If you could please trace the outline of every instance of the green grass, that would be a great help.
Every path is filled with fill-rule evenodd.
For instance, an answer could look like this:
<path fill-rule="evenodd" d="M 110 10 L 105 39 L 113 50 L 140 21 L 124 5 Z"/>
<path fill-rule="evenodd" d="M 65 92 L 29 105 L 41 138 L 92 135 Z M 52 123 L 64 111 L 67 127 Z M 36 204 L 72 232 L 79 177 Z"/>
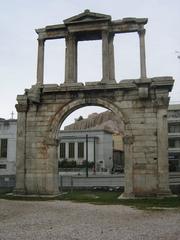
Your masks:
<path fill-rule="evenodd" d="M 2 194 L 9 193 L 13 191 L 13 187 L 2 187 L 4 188 L 0 187 L 0 196 Z"/>
<path fill-rule="evenodd" d="M 68 192 L 53 198 L 37 196 L 38 197 L 19 196 L 0 194 L 0 198 L 11 200 L 21 200 L 32 201 L 61 200 L 67 200 L 77 202 L 88 203 L 102 205 L 124 205 L 134 207 L 139 209 L 148 210 L 162 210 L 168 208 L 178 208 L 179 211 L 180 209 L 180 196 L 175 197 L 157 198 L 147 198 L 125 199 L 118 199 L 119 195 L 120 197 L 120 192 L 95 191 L 75 191 L 73 192 Z"/>
<path fill-rule="evenodd" d="M 73 192 L 69 192 L 60 196 L 59 199 L 64 200 L 70 200 L 80 202 L 98 203 L 101 204 L 115 204 L 117 201 L 118 196 L 119 198 L 120 193 L 118 192 L 113 192 L 95 191 L 75 191 Z"/>
<path fill-rule="evenodd" d="M 180 197 L 175 197 L 155 198 L 146 198 L 126 199 L 119 199 L 117 198 L 121 195 L 120 194 L 119 192 L 101 192 L 79 191 L 75 191 L 77 192 L 68 193 L 63 195 L 58 198 L 61 200 L 69 200 L 77 202 L 86 202 L 95 204 L 108 205 L 113 205 L 111 204 L 118 205 L 124 205 L 138 208 L 139 209 L 153 209 L 174 208 L 179 208 L 180 210 Z"/>

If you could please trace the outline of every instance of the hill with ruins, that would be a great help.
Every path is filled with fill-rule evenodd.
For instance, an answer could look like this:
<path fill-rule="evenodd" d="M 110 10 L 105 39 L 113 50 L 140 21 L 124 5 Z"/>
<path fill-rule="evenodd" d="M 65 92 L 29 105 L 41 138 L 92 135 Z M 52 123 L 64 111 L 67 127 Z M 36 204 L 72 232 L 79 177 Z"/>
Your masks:
<path fill-rule="evenodd" d="M 83 119 L 81 116 L 77 119 L 75 119 L 75 122 L 65 127 L 64 130 L 74 130 L 93 129 L 102 129 L 107 130 L 113 133 L 123 133 L 123 122 L 116 116 L 115 116 L 113 112 L 109 111 L 104 111 L 106 112 L 98 113 L 93 113 L 88 116 L 88 118 Z"/>

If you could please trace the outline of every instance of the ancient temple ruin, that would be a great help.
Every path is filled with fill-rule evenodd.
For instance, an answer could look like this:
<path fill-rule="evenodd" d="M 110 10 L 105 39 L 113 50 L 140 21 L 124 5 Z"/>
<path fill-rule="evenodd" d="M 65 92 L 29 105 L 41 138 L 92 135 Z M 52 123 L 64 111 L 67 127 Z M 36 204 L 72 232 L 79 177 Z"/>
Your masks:
<path fill-rule="evenodd" d="M 55 194 L 59 193 L 58 184 L 57 149 L 58 143 L 58 133 L 61 125 L 65 118 L 75 110 L 84 106 L 88 106 L 92 105 L 105 107 L 110 110 L 123 121 L 124 125 L 125 175 L 125 183 L 124 196 L 128 197 L 137 196 L 146 196 L 166 194 L 170 194 L 168 176 L 167 111 L 169 100 L 169 92 L 171 91 L 174 80 L 170 77 L 163 77 L 147 78 L 146 73 L 145 50 L 145 31 L 144 26 L 147 22 L 147 18 L 125 18 L 121 20 L 112 21 L 111 16 L 92 12 L 86 9 L 83 13 L 64 20 L 63 24 L 47 26 L 41 29 L 37 29 L 38 41 L 37 83 L 29 89 L 26 89 L 24 95 L 18 95 L 16 108 L 18 112 L 17 135 L 17 161 L 16 192 L 26 194 Z M 138 33 L 139 37 L 140 55 L 140 75 L 139 79 L 125 80 L 118 82 L 116 80 L 114 66 L 114 53 L 113 40 L 115 34 L 131 32 Z M 79 41 L 94 40 L 98 40 L 102 40 L 102 78 L 97 82 L 91 82 L 83 84 L 77 82 L 77 45 Z M 44 70 L 44 54 L 45 42 L 51 39 L 59 39 L 64 38 L 66 42 L 65 77 L 64 83 L 60 85 L 56 84 L 44 84 L 43 80 Z"/>

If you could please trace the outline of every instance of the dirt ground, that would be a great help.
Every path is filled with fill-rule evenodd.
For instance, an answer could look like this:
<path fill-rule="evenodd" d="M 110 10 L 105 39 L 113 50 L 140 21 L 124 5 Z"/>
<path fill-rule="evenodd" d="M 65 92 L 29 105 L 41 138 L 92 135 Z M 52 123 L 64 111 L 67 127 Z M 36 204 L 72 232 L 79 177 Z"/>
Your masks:
<path fill-rule="evenodd" d="M 26 240 L 32 239 L 35 240 L 55 239 L 66 240 L 144 240 L 176 240 L 180 239 L 180 210 L 147 211 L 139 210 L 124 206 L 116 205 L 95 205 L 83 203 L 74 203 L 67 201 L 14 201 L 0 199 L 0 240 L 19 240 L 17 239 Z"/>

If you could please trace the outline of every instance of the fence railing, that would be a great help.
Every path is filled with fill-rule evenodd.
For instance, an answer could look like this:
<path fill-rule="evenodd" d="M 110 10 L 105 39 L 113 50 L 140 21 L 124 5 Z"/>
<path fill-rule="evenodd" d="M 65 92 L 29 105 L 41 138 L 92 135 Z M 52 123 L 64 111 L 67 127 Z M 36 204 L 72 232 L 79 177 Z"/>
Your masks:
<path fill-rule="evenodd" d="M 124 185 L 124 174 L 110 175 L 105 175 L 107 174 L 101 175 L 102 173 L 98 175 L 90 175 L 88 178 L 84 176 L 72 175 L 59 175 L 59 187 L 62 191 L 65 188 L 69 188 L 74 189 L 72 188 L 95 187 L 110 187 L 116 188 L 125 186 Z M 15 175 L 0 175 L 0 187 L 15 187 L 16 179 Z M 170 186 L 174 185 L 180 185 L 180 172 L 170 172 L 169 176 L 169 180 Z"/>
<path fill-rule="evenodd" d="M 16 176 L 14 175 L 0 175 L 0 187 L 8 187 L 6 188 L 14 187 L 16 182 Z"/>
<path fill-rule="evenodd" d="M 122 175 L 114 176 L 91 176 L 87 177 L 83 176 L 60 176 L 60 187 L 59 185 L 61 192 L 63 189 L 64 188 L 71 188 L 72 191 L 75 188 L 94 188 L 103 187 L 107 187 L 112 188 L 110 187 L 116 188 L 123 187 L 124 185 L 124 175 L 120 174 Z"/>
<path fill-rule="evenodd" d="M 93 175 L 88 177 L 88 178 L 84 176 L 76 176 L 70 175 L 72 176 L 64 175 L 60 175 L 59 178 L 59 186 L 61 191 L 63 191 L 64 188 L 69 188 L 72 190 L 71 191 L 75 188 L 96 188 L 100 187 L 119 188 L 124 187 L 124 174 L 119 174 L 115 175 L 103 175 L 105 176 L 97 175 L 98 176 Z M 173 185 L 180 185 L 180 172 L 174 172 L 169 174 L 169 180 L 170 186 Z"/>

